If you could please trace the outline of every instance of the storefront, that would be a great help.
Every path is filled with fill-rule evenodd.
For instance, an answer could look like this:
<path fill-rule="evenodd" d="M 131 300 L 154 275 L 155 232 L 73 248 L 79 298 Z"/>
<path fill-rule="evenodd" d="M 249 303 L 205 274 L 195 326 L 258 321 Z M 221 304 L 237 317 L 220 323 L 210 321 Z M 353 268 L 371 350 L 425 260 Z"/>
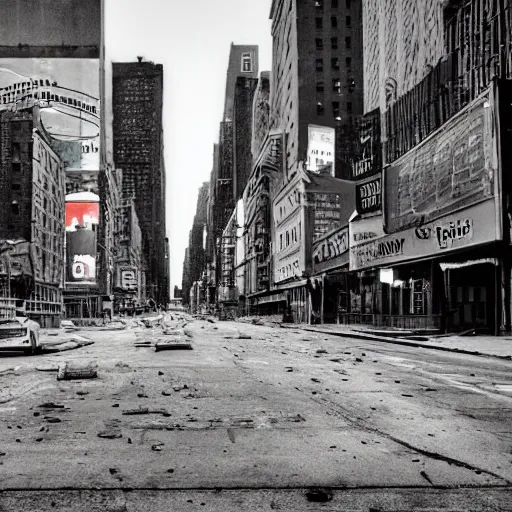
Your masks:
<path fill-rule="evenodd" d="M 349 259 L 349 233 L 348 226 L 342 226 L 331 231 L 315 241 L 313 245 L 312 263 L 313 273 L 310 283 L 311 310 L 314 318 L 321 323 L 337 323 L 340 310 L 344 311 L 347 294 L 347 278 Z"/>
<path fill-rule="evenodd" d="M 356 323 L 412 329 L 438 328 L 459 331 L 474 328 L 495 333 L 499 320 L 493 312 L 500 309 L 499 283 L 501 267 L 501 226 L 496 217 L 497 209 L 493 198 L 417 228 L 410 228 L 391 235 L 377 236 L 350 248 L 350 268 L 352 272 L 349 282 L 350 297 L 349 310 L 342 320 L 346 323 Z M 371 219 L 358 219 L 349 227 L 358 232 Z M 351 242 L 355 235 L 351 231 Z"/>

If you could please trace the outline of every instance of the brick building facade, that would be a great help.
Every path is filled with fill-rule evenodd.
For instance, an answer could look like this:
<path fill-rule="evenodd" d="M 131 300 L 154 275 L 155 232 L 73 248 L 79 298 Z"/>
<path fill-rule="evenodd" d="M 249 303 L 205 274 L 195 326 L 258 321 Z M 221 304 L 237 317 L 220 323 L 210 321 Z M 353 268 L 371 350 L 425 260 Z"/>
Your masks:
<path fill-rule="evenodd" d="M 0 113 L 0 215 L 2 219 L 0 226 L 0 240 L 23 240 L 29 242 L 32 258 L 32 270 L 30 279 L 19 283 L 15 280 L 9 284 L 11 296 L 26 300 L 26 309 L 29 315 L 44 326 L 58 326 L 62 308 L 62 295 L 64 264 L 64 233 L 65 188 L 63 163 L 53 149 L 39 124 L 37 108 L 23 111 Z M 4 296 L 7 289 L 2 289 Z"/>
<path fill-rule="evenodd" d="M 147 266 L 146 277 L 147 296 L 159 302 L 167 303 L 169 296 L 169 275 L 165 244 L 165 170 L 163 160 L 162 110 L 163 106 L 163 67 L 159 64 L 139 61 L 135 63 L 113 63 L 113 136 L 114 158 L 117 167 L 123 169 L 122 196 L 125 200 L 134 198 L 143 238 L 143 251 Z"/>

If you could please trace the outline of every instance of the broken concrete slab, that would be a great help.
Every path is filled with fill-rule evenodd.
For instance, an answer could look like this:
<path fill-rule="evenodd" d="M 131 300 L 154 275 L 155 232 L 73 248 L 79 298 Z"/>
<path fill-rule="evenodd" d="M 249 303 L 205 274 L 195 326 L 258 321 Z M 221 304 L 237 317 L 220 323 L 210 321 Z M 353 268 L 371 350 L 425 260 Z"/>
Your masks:
<path fill-rule="evenodd" d="M 192 350 L 193 348 L 191 344 L 186 342 L 177 342 L 168 341 L 164 342 L 157 342 L 155 345 L 155 352 L 161 351 L 170 350 Z"/>
<path fill-rule="evenodd" d="M 98 378 L 97 364 L 92 362 L 86 363 L 77 363 L 75 362 L 71 363 L 67 362 L 59 366 L 58 371 L 57 380 L 70 380 L 89 379 Z"/>

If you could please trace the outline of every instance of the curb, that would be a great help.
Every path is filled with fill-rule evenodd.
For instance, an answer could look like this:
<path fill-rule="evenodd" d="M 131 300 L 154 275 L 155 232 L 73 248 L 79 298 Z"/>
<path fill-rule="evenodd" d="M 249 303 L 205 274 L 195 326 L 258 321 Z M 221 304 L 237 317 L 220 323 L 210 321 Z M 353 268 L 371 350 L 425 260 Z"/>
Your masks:
<path fill-rule="evenodd" d="M 437 345 L 425 344 L 419 343 L 398 338 L 383 337 L 352 331 L 344 333 L 310 328 L 293 326 L 293 323 L 286 327 L 281 323 L 281 327 L 286 328 L 296 329 L 298 328 L 305 331 L 318 333 L 328 335 L 358 339 L 369 341 L 376 341 L 391 344 L 406 346 L 416 348 L 422 348 L 441 351 L 475 356 L 496 358 L 509 361 L 512 360 L 512 356 L 503 356 L 462 349 L 445 347 Z"/>

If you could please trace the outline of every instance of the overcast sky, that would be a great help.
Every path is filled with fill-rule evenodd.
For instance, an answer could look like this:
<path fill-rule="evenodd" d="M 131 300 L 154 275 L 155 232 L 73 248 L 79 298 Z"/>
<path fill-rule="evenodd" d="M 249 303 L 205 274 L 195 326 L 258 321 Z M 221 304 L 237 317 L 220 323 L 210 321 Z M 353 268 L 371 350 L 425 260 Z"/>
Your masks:
<path fill-rule="evenodd" d="M 175 285 L 181 286 L 183 258 L 196 206 L 198 188 L 205 181 L 209 181 L 212 164 L 213 143 L 218 141 L 218 131 L 223 109 L 225 84 L 230 44 L 259 44 L 260 71 L 271 69 L 271 41 L 269 16 L 271 0 L 200 0 L 190 1 L 168 0 L 106 0 L 106 44 L 113 61 L 134 62 L 139 55 L 147 60 L 164 65 L 164 122 L 165 158 L 167 182 L 167 232 L 170 239 L 171 265 L 171 296 Z"/>

